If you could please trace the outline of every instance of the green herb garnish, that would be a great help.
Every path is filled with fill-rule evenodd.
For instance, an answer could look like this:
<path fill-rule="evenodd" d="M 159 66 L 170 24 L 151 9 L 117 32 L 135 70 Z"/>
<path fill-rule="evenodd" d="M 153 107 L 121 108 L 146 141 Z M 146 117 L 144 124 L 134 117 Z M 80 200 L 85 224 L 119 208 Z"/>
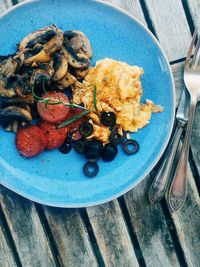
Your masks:
<path fill-rule="evenodd" d="M 42 86 L 44 93 L 48 96 L 43 98 L 36 95 L 36 94 L 34 90 L 34 84 L 32 87 L 32 93 L 34 97 L 35 101 L 43 103 L 45 105 L 56 105 L 61 104 L 72 107 L 76 108 L 80 108 L 81 109 L 86 110 L 83 106 L 73 103 L 67 103 L 54 98 L 49 96 L 47 91 L 46 90 L 44 85 L 45 81 L 44 79 Z"/>
<path fill-rule="evenodd" d="M 97 111 L 97 104 L 96 106 L 97 102 L 97 88 L 95 84 L 94 91 L 94 96 L 93 94 L 94 98 L 94 106 Z"/>
<path fill-rule="evenodd" d="M 71 118 L 65 121 L 57 127 L 60 128 L 61 128 L 66 126 L 70 124 L 71 123 L 72 123 L 83 116 L 93 111 L 89 110 L 84 110 L 82 113 L 78 114 Z"/>

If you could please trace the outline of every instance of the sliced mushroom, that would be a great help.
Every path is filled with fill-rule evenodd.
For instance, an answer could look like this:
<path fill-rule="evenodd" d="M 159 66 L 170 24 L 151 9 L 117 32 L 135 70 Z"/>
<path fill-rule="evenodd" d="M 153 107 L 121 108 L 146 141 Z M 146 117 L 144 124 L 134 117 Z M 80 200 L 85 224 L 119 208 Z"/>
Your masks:
<path fill-rule="evenodd" d="M 60 32 L 57 34 L 51 39 L 43 46 L 40 45 L 40 49 L 38 53 L 24 60 L 24 64 L 27 65 L 31 65 L 35 63 L 37 64 L 42 63 L 46 63 L 50 62 L 51 58 L 52 55 L 59 50 L 63 42 L 63 36 L 62 32 Z M 38 49 L 38 45 L 36 48 Z M 29 50 L 30 52 L 32 51 L 30 50 Z"/>
<path fill-rule="evenodd" d="M 16 94 L 15 90 L 12 88 L 6 88 L 6 83 L 2 80 L 0 80 L 0 96 L 2 97 L 6 97 L 11 98 L 15 96 Z"/>
<path fill-rule="evenodd" d="M 0 77 L 1 81 L 3 78 L 4 80 L 9 77 L 13 75 L 15 72 L 18 66 L 18 63 L 14 58 L 10 57 L 8 59 L 3 61 L 1 65 L 0 72 Z"/>
<path fill-rule="evenodd" d="M 2 97 L 1 100 L 3 103 L 10 104 L 33 104 L 34 102 L 34 97 L 32 93 L 30 93 L 22 97 L 18 96 L 15 96 L 11 98 L 9 97 Z"/>
<path fill-rule="evenodd" d="M 69 44 L 69 42 L 67 38 L 65 38 L 63 43 L 62 50 L 62 51 L 68 62 L 72 67 L 79 69 L 84 69 L 88 67 L 90 63 L 90 61 L 88 57 L 83 53 L 76 52 Z"/>
<path fill-rule="evenodd" d="M 32 117 L 29 111 L 23 108 L 15 106 L 10 106 L 0 110 L 0 120 L 5 123 L 6 122 L 8 123 L 6 127 L 5 128 L 6 131 L 10 131 L 17 132 L 18 128 L 24 125 L 24 126 L 30 124 Z"/>
<path fill-rule="evenodd" d="M 32 86 L 36 84 L 42 84 L 45 79 L 46 83 L 48 80 L 49 82 L 54 72 L 54 70 L 50 64 L 41 64 L 39 67 L 34 70 L 30 80 L 30 85 Z"/>
<path fill-rule="evenodd" d="M 36 66 L 41 63 L 46 63 L 50 62 L 51 58 L 49 54 L 48 56 L 44 49 L 44 45 L 43 47 L 41 44 L 39 52 L 36 54 L 35 55 L 35 50 L 33 50 L 29 49 L 25 51 L 25 57 L 24 64 L 27 66 Z"/>
<path fill-rule="evenodd" d="M 16 133 L 18 129 L 19 123 L 17 120 L 13 120 L 12 123 L 12 132 Z"/>
<path fill-rule="evenodd" d="M 37 43 L 44 44 L 46 43 L 56 35 L 60 30 L 54 25 L 49 25 L 51 26 L 46 27 L 31 33 L 26 36 L 21 42 L 19 46 L 19 51 L 23 51 L 26 48 L 33 48 Z"/>
<path fill-rule="evenodd" d="M 32 117 L 30 113 L 25 109 L 21 108 L 17 106 L 9 106 L 5 108 L 6 109 L 1 110 L 0 115 L 3 119 L 7 120 L 11 120 L 16 119 L 20 121 L 27 121 L 25 120 L 31 121 L 32 119 Z"/>
<path fill-rule="evenodd" d="M 63 90 L 68 87 L 74 84 L 77 80 L 73 75 L 68 72 L 63 78 L 63 79 L 60 80 L 58 87 L 60 90 Z"/>
<path fill-rule="evenodd" d="M 67 38 L 68 38 L 70 47 L 71 47 L 77 52 L 81 49 L 87 56 L 89 58 L 93 57 L 92 56 L 92 50 L 89 39 L 87 37 L 83 32 L 79 31 L 65 31 L 64 33 L 64 37 Z"/>
<path fill-rule="evenodd" d="M 17 68 L 16 69 L 17 72 L 23 64 L 25 58 L 24 53 L 20 52 L 21 53 L 17 53 L 13 58 L 18 64 Z"/>
<path fill-rule="evenodd" d="M 53 75 L 52 79 L 55 81 L 59 81 L 60 80 L 67 74 L 68 68 L 68 62 L 66 58 L 65 58 L 63 54 L 59 53 L 57 55 L 56 53 L 54 57 L 53 58 L 53 68 L 55 72 Z"/>
<path fill-rule="evenodd" d="M 83 79 L 88 73 L 90 69 L 91 68 L 86 68 L 88 69 L 74 69 L 75 75 L 76 78 L 79 79 Z"/>
<path fill-rule="evenodd" d="M 10 97 L 19 96 L 24 97 L 28 94 L 31 93 L 31 88 L 29 82 L 28 75 L 24 74 L 24 75 L 15 74 L 17 75 L 13 75 L 7 79 L 5 84 L 3 85 L 2 90 L 1 96 L 6 97 Z M 11 92 L 12 94 L 12 95 L 8 93 Z"/>

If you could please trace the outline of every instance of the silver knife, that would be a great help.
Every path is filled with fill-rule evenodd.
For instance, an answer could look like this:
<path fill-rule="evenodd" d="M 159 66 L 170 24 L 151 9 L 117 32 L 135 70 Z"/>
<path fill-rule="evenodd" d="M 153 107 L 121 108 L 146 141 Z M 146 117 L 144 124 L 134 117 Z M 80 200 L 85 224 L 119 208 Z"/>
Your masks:
<path fill-rule="evenodd" d="M 181 97 L 176 115 L 176 123 L 177 123 L 175 132 L 166 150 L 164 159 L 151 185 L 149 191 L 149 200 L 151 204 L 155 204 L 157 203 L 164 197 L 170 183 L 170 175 L 175 156 L 177 149 L 183 130 L 186 125 L 188 120 L 189 102 L 189 96 L 185 88 L 184 87 Z"/>

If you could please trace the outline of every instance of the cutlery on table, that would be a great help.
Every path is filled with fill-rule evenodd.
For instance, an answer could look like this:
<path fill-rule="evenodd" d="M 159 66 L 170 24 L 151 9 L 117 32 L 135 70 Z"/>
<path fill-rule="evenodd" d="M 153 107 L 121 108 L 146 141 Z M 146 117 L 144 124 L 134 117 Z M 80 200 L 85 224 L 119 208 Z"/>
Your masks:
<path fill-rule="evenodd" d="M 178 145 L 184 128 L 187 123 L 188 117 L 187 95 L 185 94 L 187 93 L 185 88 L 183 88 L 182 96 L 181 97 L 176 115 L 176 119 L 177 123 L 175 132 L 173 135 L 173 137 L 170 142 L 165 153 L 164 158 L 160 167 L 153 181 L 149 190 L 149 199 L 152 205 L 157 203 L 164 197 L 169 185 L 169 183 L 170 175 Z"/>
<path fill-rule="evenodd" d="M 200 55 L 199 57 L 200 49 L 200 37 L 197 41 L 193 57 L 192 56 L 193 49 L 195 42 L 197 38 L 197 30 L 195 30 L 186 58 L 184 69 L 184 81 L 188 92 L 190 96 L 190 102 L 188 120 L 184 141 L 174 176 L 167 196 L 167 200 L 170 208 L 172 212 L 175 212 L 181 208 L 185 201 L 187 190 L 187 168 L 188 162 L 189 148 L 190 142 L 195 111 L 197 103 L 200 97 Z"/>

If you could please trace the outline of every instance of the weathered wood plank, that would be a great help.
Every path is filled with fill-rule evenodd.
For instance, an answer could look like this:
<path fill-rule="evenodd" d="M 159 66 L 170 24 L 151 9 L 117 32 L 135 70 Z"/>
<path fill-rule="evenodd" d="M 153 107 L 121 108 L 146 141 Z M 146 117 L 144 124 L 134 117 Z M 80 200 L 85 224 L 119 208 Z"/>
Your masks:
<path fill-rule="evenodd" d="M 146 22 L 140 5 L 140 2 L 137 0 L 131 1 L 133 0 L 128 0 L 124 1 L 120 0 L 104 0 L 102 1 L 110 3 L 112 4 L 123 9 L 133 15 L 138 19 L 146 26 Z"/>
<path fill-rule="evenodd" d="M 168 57 L 169 61 L 173 61 L 179 58 L 185 57 L 191 37 L 189 28 L 185 14 L 182 5 L 181 0 L 172 0 L 168 1 L 158 0 L 157 1 L 153 0 L 145 0 L 148 11 L 157 35 L 160 42 L 162 46 Z"/>
<path fill-rule="evenodd" d="M 194 123 L 193 127 L 193 131 L 192 136 L 191 145 L 193 157 L 195 161 L 195 164 L 197 168 L 199 176 L 200 176 L 200 130 L 199 126 L 200 114 L 200 104 L 197 105 L 197 106 Z M 189 7 L 192 18 L 196 27 L 198 27 L 200 34 L 200 1 L 198 0 L 187 0 L 187 3 Z"/>
<path fill-rule="evenodd" d="M 110 267 L 121 266 L 121 267 L 134 266 L 134 267 L 139 266 L 132 246 L 130 238 L 127 231 L 126 226 L 118 203 L 116 200 L 105 204 L 93 207 L 87 208 L 88 215 L 93 228 L 94 233 L 102 255 L 105 265 Z"/>
<path fill-rule="evenodd" d="M 184 63 L 179 63 L 171 65 L 171 69 L 172 71 L 175 84 L 176 94 L 176 105 L 177 107 L 180 100 L 181 94 L 184 87 L 183 74 L 183 69 Z"/>
<path fill-rule="evenodd" d="M 13 267 L 17 266 L 16 262 L 13 255 L 12 250 L 10 247 L 6 237 L 5 231 L 2 224 L 1 217 L 0 218 L 0 266 L 5 267 Z"/>
<path fill-rule="evenodd" d="M 180 242 L 184 252 L 186 261 L 189 267 L 194 267 L 199 266 L 200 262 L 199 243 L 200 245 L 200 200 L 194 181 L 190 168 L 188 174 L 188 191 L 186 200 L 184 206 L 176 213 L 172 215 L 173 220 L 177 230 L 179 236 Z"/>
<path fill-rule="evenodd" d="M 200 129 L 199 125 L 200 117 L 200 102 L 197 106 L 195 114 L 195 117 L 193 127 L 191 143 L 191 147 L 193 158 L 195 162 L 194 163 L 196 166 L 198 171 L 199 177 L 200 175 Z"/>
<path fill-rule="evenodd" d="M 11 231 L 14 242 L 23 267 L 41 266 L 48 267 L 52 266 L 56 266 L 47 240 L 39 218 L 33 202 L 27 200 L 4 188 L 5 187 L 0 186 L 0 198 L 2 209 L 4 213 L 9 227 Z"/>
<path fill-rule="evenodd" d="M 48 222 L 59 252 L 60 257 L 63 266 L 70 267 L 83 267 L 81 266 L 93 267 L 98 266 L 97 261 L 90 243 L 89 239 L 88 234 L 77 210 L 73 209 L 61 209 L 46 207 L 44 207 L 45 212 Z"/>
<path fill-rule="evenodd" d="M 11 7 L 12 7 L 12 1 L 10 0 L 0 0 L 0 15 L 2 13 Z"/>
<path fill-rule="evenodd" d="M 146 266 L 151 267 L 157 266 L 162 267 L 173 267 L 180 266 L 177 257 L 169 231 L 162 210 L 160 203 L 151 207 L 147 197 L 147 193 L 151 180 L 152 180 L 149 174 L 138 186 L 129 192 L 124 196 L 125 201 L 130 215 L 131 221 L 136 233 L 140 247 L 142 251 Z"/>
<path fill-rule="evenodd" d="M 188 6 L 192 16 L 192 18 L 194 22 L 195 26 L 199 28 L 200 26 L 200 15 L 199 17 L 200 11 L 200 1 L 198 0 L 186 0 Z"/>
<path fill-rule="evenodd" d="M 194 161 L 194 163 L 198 171 L 198 172 L 200 176 L 200 130 L 199 126 L 200 114 L 200 104 L 198 104 L 196 109 L 194 122 L 193 127 L 191 142 L 191 148 Z M 180 98 L 183 87 L 184 89 L 184 84 L 182 71 L 183 69 L 184 63 L 179 63 L 172 65 L 171 68 L 173 72 L 174 82 L 175 80 L 176 92 L 176 106 L 179 102 Z"/>

